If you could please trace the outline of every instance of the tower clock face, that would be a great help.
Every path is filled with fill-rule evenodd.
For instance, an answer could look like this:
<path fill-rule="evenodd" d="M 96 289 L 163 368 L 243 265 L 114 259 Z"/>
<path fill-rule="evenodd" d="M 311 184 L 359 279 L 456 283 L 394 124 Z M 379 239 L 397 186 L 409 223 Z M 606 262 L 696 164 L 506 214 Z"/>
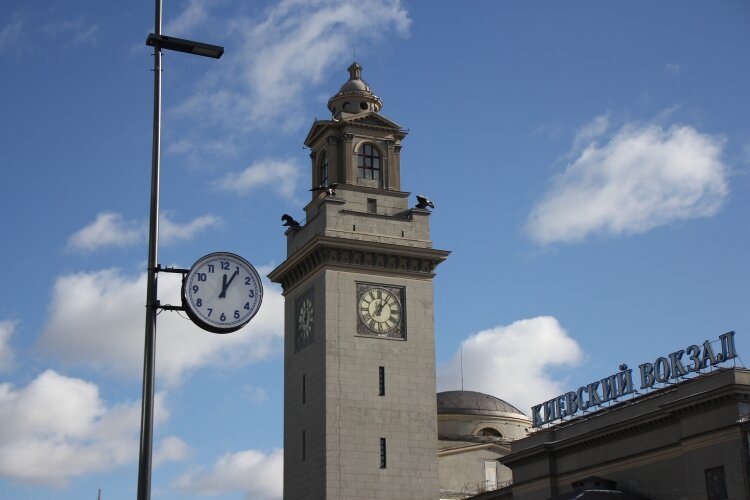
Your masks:
<path fill-rule="evenodd" d="M 297 326 L 296 331 L 296 345 L 298 349 L 302 347 L 311 341 L 314 321 L 314 309 L 311 294 L 307 294 L 298 304 L 297 309 L 297 315 L 296 322 Z"/>
<path fill-rule="evenodd" d="M 183 305 L 190 318 L 201 328 L 217 333 L 228 333 L 239 329 L 249 322 L 260 308 L 263 292 L 259 275 L 250 263 L 236 254 L 225 252 L 218 252 L 204 256 L 193 265 L 186 276 L 183 285 Z"/>
<path fill-rule="evenodd" d="M 360 285 L 358 296 L 357 307 L 360 333 L 382 336 L 395 337 L 403 337 L 404 330 L 402 296 L 403 290 L 398 288 L 374 285 Z"/>

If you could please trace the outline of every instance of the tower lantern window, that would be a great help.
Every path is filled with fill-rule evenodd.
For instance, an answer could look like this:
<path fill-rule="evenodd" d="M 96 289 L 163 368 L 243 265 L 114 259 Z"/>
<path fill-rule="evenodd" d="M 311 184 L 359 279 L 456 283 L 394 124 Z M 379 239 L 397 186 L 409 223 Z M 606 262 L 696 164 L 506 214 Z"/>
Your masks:
<path fill-rule="evenodd" d="M 319 177 L 318 182 L 320 186 L 328 186 L 328 160 L 327 155 L 325 151 L 323 151 L 320 159 L 319 168 Z"/>
<path fill-rule="evenodd" d="M 358 177 L 368 179 L 379 180 L 381 171 L 381 162 L 380 153 L 370 144 L 365 144 L 359 149 L 358 156 Z"/>

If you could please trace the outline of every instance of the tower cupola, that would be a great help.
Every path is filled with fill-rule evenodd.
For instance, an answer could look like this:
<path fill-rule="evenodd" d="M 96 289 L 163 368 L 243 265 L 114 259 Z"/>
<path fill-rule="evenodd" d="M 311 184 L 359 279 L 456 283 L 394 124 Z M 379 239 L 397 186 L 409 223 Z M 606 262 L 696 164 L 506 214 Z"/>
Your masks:
<path fill-rule="evenodd" d="M 338 93 L 329 99 L 328 104 L 328 108 L 331 112 L 334 118 L 346 113 L 351 115 L 369 111 L 379 112 L 382 107 L 382 102 L 372 91 L 369 85 L 361 78 L 362 66 L 356 62 L 353 62 L 348 69 L 350 75 L 349 80 L 342 85 Z"/>

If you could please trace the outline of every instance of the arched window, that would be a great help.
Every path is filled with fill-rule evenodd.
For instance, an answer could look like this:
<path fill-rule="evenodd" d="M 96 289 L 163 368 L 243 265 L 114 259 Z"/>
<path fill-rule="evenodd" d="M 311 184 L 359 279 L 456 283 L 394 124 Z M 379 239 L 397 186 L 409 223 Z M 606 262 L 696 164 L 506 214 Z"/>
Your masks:
<path fill-rule="evenodd" d="M 319 161 L 318 184 L 321 186 L 328 186 L 328 161 L 326 151 L 322 151 L 321 157 Z"/>
<path fill-rule="evenodd" d="M 480 436 L 491 437 L 502 437 L 501 433 L 495 429 L 487 427 L 482 429 L 476 434 Z"/>
<path fill-rule="evenodd" d="M 365 144 L 360 147 L 358 154 L 358 177 L 368 179 L 379 180 L 381 171 L 381 160 L 379 152 L 370 144 Z"/>

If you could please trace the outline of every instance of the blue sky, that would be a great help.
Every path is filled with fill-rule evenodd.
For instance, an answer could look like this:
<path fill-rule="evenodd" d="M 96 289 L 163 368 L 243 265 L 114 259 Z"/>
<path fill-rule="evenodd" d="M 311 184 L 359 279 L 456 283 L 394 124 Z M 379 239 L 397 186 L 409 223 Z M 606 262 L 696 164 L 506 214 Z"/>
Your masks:
<path fill-rule="evenodd" d="M 523 408 L 615 372 L 620 363 L 636 365 L 735 329 L 740 359 L 750 359 L 747 306 L 750 196 L 750 68 L 750 4 L 741 1 L 533 2 L 300 1 L 258 2 L 185 0 L 165 2 L 164 34 L 224 45 L 227 53 L 218 61 L 172 53 L 165 55 L 160 264 L 186 267 L 206 253 L 225 249 L 245 256 L 265 275 L 286 257 L 281 213 L 301 218 L 309 196 L 309 157 L 301 143 L 314 119 L 327 117 L 326 101 L 344 82 L 355 52 L 365 78 L 384 103 L 381 113 L 410 130 L 402 152 L 402 189 L 436 201 L 431 226 L 434 247 L 453 251 L 434 282 L 439 390 L 460 388 L 458 353 L 463 346 L 465 388 L 491 393 Z M 0 138 L 3 286 L 0 296 L 0 490 L 5 498 L 94 498 L 100 486 L 107 500 L 135 497 L 145 292 L 146 235 L 151 151 L 152 59 L 144 38 L 154 28 L 152 2 L 6 2 L 0 8 L 0 100 L 4 127 Z M 282 298 L 277 287 L 267 282 L 262 310 L 247 328 L 223 337 L 201 331 L 173 312 L 159 315 L 157 355 L 157 417 L 153 495 L 160 498 L 277 499 L 281 496 L 282 416 Z M 179 283 L 167 274 L 160 281 L 161 303 L 179 303 Z"/>

